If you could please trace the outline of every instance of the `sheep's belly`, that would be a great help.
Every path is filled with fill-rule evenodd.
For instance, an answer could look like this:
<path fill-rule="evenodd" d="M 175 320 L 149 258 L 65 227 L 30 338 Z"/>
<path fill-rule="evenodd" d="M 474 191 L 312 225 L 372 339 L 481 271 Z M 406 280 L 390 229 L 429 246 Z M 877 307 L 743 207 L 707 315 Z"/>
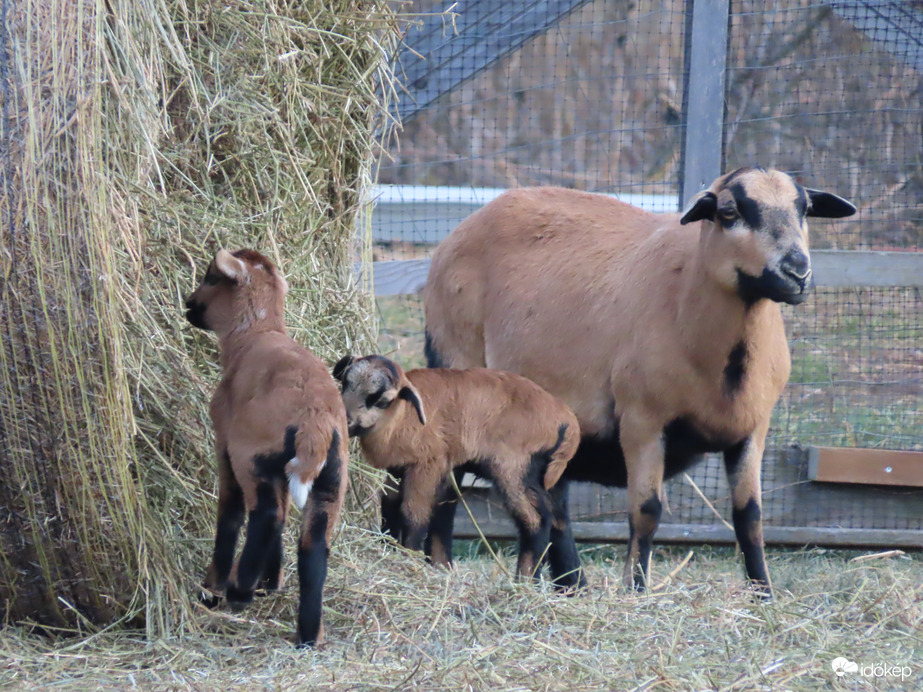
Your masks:
<path fill-rule="evenodd" d="M 604 436 L 589 435 L 583 437 L 577 452 L 568 465 L 563 477 L 567 480 L 593 482 L 609 486 L 627 487 L 627 475 L 625 458 L 618 440 L 618 424 L 616 423 L 614 433 Z M 687 419 L 678 418 L 664 428 L 666 447 L 664 478 L 669 478 L 686 470 L 701 460 L 705 453 L 722 452 L 738 444 L 742 440 L 727 440 L 710 434 L 700 429 Z"/>

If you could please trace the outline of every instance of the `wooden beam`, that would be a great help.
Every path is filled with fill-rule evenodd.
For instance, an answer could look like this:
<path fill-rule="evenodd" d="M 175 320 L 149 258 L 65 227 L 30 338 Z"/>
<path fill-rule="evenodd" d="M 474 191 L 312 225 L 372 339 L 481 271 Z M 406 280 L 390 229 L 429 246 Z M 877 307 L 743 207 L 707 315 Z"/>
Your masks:
<path fill-rule="evenodd" d="M 923 253 L 846 251 L 815 251 L 811 253 L 814 266 L 815 280 L 817 287 L 923 287 Z M 430 264 L 430 259 L 377 261 L 373 265 L 374 293 L 376 297 L 419 293 L 425 284 Z"/>
<path fill-rule="evenodd" d="M 811 252 L 811 259 L 817 285 L 828 287 L 916 287 L 923 286 L 923 252 L 891 252 L 816 250 Z"/>
<path fill-rule="evenodd" d="M 811 480 L 821 482 L 900 486 L 923 487 L 923 452 L 852 448 L 812 447 L 809 452 L 808 476 Z"/>
<path fill-rule="evenodd" d="M 530 39 L 546 31 L 565 16 L 589 0 L 521 0 L 513 1 L 481 0 L 462 0 L 453 11 L 458 15 L 453 19 L 441 14 L 429 15 L 420 26 L 409 29 L 398 54 L 404 88 L 397 105 L 402 121 L 406 123 L 441 96 L 454 90 L 462 83 L 520 47 Z"/>
<path fill-rule="evenodd" d="M 917 550 L 923 549 L 923 530 L 860 529 L 827 527 L 784 527 L 763 525 L 765 543 L 771 545 L 806 546 L 865 547 L 884 547 Z M 722 525 L 688 524 L 661 524 L 655 536 L 655 543 L 674 544 L 735 544 L 736 540 L 733 531 Z M 572 522 L 575 539 L 582 542 L 605 543 L 627 543 L 629 530 L 627 522 Z M 518 540 L 518 534 L 512 522 L 505 520 L 479 521 L 478 525 L 485 537 L 492 540 Z M 477 539 L 479 535 L 468 517 L 459 516 L 456 521 L 455 537 L 461 539 Z"/>
<path fill-rule="evenodd" d="M 693 0 L 691 22 L 686 38 L 686 76 L 683 101 L 685 121 L 682 152 L 682 183 L 680 206 L 684 207 L 694 195 L 704 189 L 720 176 L 723 168 L 723 140 L 725 108 L 725 83 L 729 14 L 729 0 Z"/>

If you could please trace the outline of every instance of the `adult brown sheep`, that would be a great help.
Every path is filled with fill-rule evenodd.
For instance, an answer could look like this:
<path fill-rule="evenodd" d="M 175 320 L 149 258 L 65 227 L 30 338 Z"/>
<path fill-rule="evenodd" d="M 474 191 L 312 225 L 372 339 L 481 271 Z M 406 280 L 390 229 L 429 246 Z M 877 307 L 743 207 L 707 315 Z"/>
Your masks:
<path fill-rule="evenodd" d="M 524 375 L 567 403 L 576 413 L 582 433 L 581 445 L 557 489 L 556 501 L 566 502 L 566 480 L 581 480 L 628 488 L 630 537 L 624 582 L 642 589 L 647 581 L 652 539 L 661 518 L 663 480 L 682 472 L 708 452 L 722 452 L 732 493 L 734 527 L 750 584 L 760 596 L 772 597 L 762 538 L 760 468 L 772 410 L 789 378 L 790 358 L 779 303 L 801 304 L 813 287 L 806 217 L 838 218 L 854 214 L 855 206 L 834 194 L 804 188 L 780 171 L 744 167 L 721 177 L 692 199 L 685 213 L 653 214 L 603 195 L 553 188 L 511 189 L 463 221 L 436 250 L 424 292 L 428 360 L 431 366 L 492 367 Z M 577 556 L 569 526 L 561 524 L 552 535 L 552 552 L 564 554 L 564 571 L 573 571 Z"/>

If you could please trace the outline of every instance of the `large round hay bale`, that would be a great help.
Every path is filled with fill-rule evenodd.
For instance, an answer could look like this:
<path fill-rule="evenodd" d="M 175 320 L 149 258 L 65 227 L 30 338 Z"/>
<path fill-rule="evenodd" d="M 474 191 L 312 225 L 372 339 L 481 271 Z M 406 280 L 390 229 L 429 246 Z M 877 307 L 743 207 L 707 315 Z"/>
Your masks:
<path fill-rule="evenodd" d="M 174 632 L 184 624 L 213 536 L 215 479 L 206 401 L 218 377 L 215 340 L 186 326 L 181 303 L 217 247 L 255 247 L 275 258 L 292 285 L 288 306 L 292 334 L 329 361 L 348 349 L 366 348 L 371 332 L 370 305 L 350 271 L 357 252 L 367 250 L 368 240 L 354 241 L 376 137 L 386 130 L 381 82 L 388 82 L 387 52 L 396 33 L 386 3 L 349 0 L 93 3 L 64 0 L 29 0 L 7 5 L 0 34 L 0 180 L 0 619 L 73 629 L 125 620 L 156 632 Z"/>

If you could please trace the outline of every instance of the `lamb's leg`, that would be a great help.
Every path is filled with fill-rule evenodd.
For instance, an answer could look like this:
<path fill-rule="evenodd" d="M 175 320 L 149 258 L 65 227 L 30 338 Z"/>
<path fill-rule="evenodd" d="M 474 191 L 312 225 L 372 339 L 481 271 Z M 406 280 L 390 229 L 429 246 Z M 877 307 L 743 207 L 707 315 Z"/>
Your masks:
<path fill-rule="evenodd" d="M 439 492 L 430 522 L 429 531 L 425 543 L 425 553 L 430 559 L 433 564 L 448 566 L 452 564 L 453 558 L 452 546 L 453 542 L 454 522 L 458 500 L 457 492 L 446 476 Z M 453 472 L 456 484 L 460 487 L 464 471 L 457 469 Z"/>
<path fill-rule="evenodd" d="M 582 569 L 572 530 L 569 512 L 569 503 L 568 482 L 560 479 L 550 491 L 552 518 L 548 559 L 554 584 L 558 590 L 571 593 L 588 585 Z"/>
<path fill-rule="evenodd" d="M 522 578 L 539 579 L 539 568 L 545 557 L 549 545 L 552 521 L 551 500 L 546 490 L 539 485 L 525 482 L 511 486 L 496 478 L 494 483 L 502 496 L 520 534 L 520 544 L 517 568 L 517 575 Z"/>
<path fill-rule="evenodd" d="M 399 543 L 403 543 L 405 529 L 401 512 L 401 506 L 403 495 L 403 474 L 401 469 L 387 471 L 389 477 L 385 480 L 386 485 L 381 494 L 381 530 L 383 534 L 391 536 Z"/>
<path fill-rule="evenodd" d="M 438 487 L 443 479 L 443 475 L 439 472 L 436 464 L 425 462 L 408 468 L 405 474 L 403 484 L 403 499 L 401 507 L 401 513 L 406 529 L 403 545 L 411 550 L 423 550 L 425 538 L 428 530 Z"/>
<path fill-rule="evenodd" d="M 279 479 L 270 482 L 258 481 L 256 488 L 256 504 L 249 512 L 245 544 L 238 565 L 236 583 L 227 585 L 227 601 L 233 605 L 242 606 L 252 601 L 256 584 L 264 573 L 275 543 L 281 540 L 282 523 L 283 517 L 279 507 L 284 493 L 284 480 Z"/>
<path fill-rule="evenodd" d="M 232 567 L 236 544 L 244 518 L 244 504 L 242 491 L 233 474 L 227 450 L 221 445 L 218 452 L 219 485 L 216 535 L 212 562 L 208 568 L 203 586 L 211 595 L 202 594 L 202 602 L 209 607 L 215 607 L 220 599 L 216 594 L 225 590 Z"/>

